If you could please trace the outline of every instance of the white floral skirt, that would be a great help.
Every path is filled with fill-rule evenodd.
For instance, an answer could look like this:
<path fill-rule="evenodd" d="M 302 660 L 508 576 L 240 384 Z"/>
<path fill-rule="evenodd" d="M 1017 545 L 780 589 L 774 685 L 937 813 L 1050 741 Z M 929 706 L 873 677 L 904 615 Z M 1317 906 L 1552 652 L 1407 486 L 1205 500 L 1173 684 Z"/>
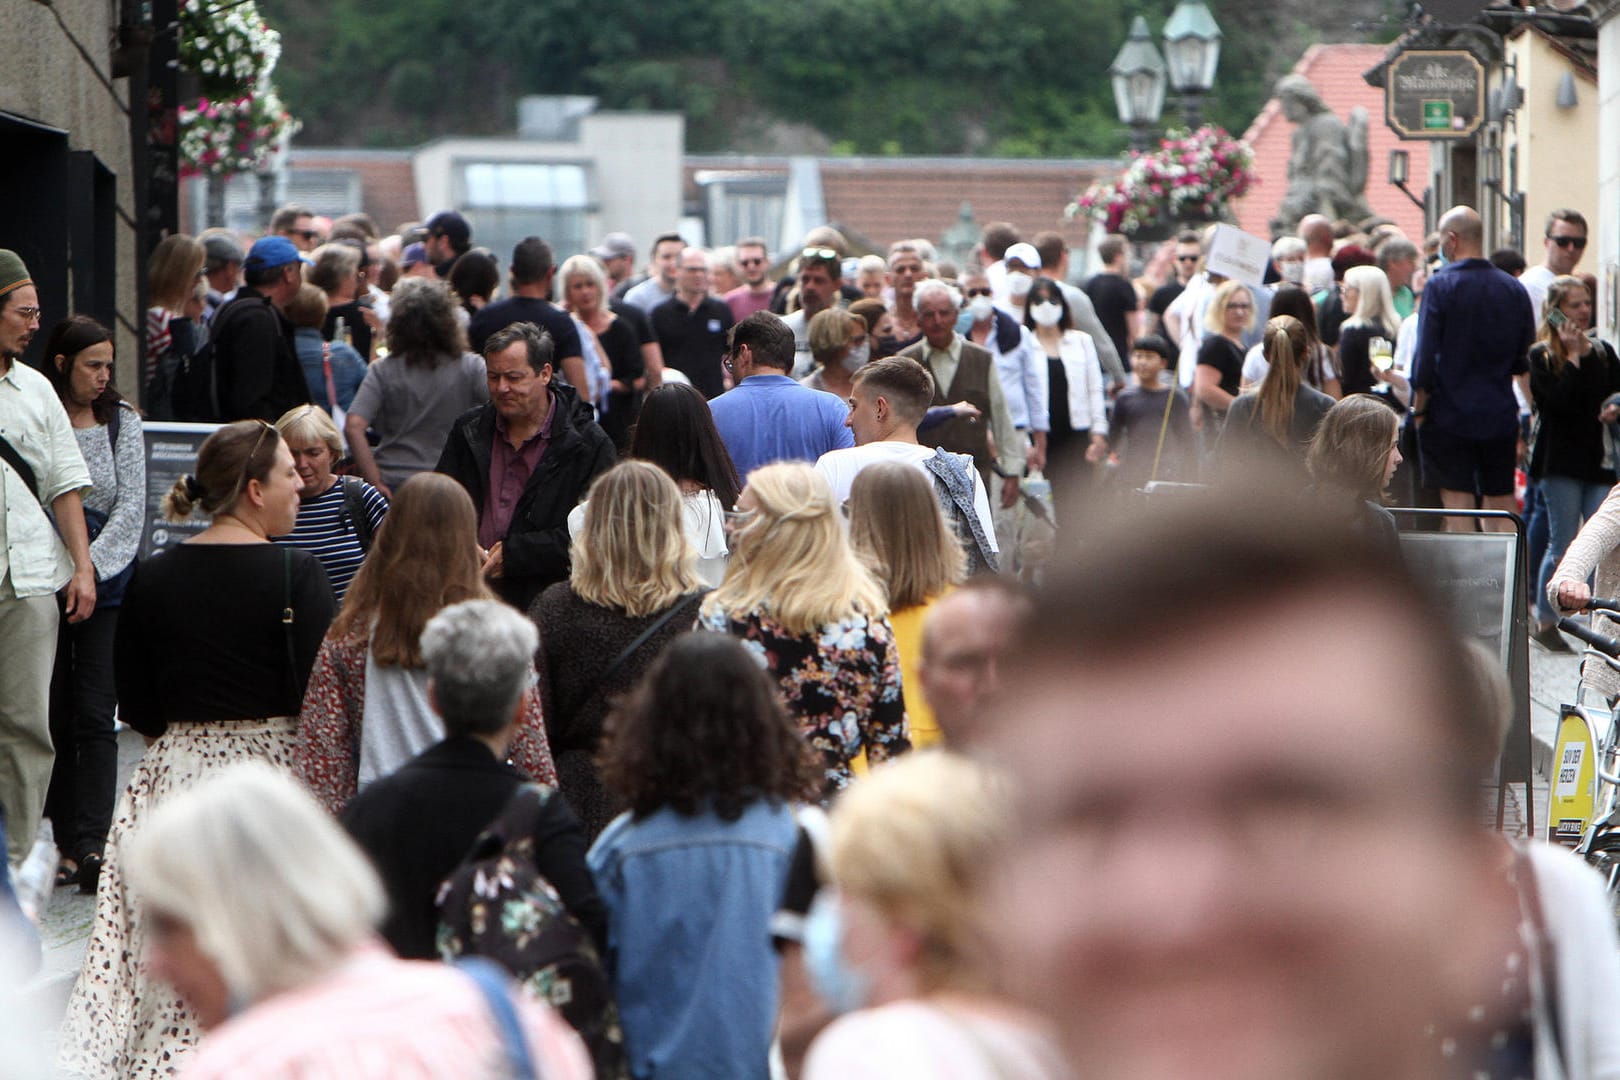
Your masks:
<path fill-rule="evenodd" d="M 132 1080 L 172 1076 L 179 1072 L 202 1034 L 196 1017 L 170 987 L 149 977 L 145 962 L 146 932 L 138 901 L 127 888 L 122 865 L 124 844 L 158 806 L 210 774 L 245 760 L 263 761 L 290 771 L 296 736 L 296 717 L 173 724 L 145 753 L 122 796 L 108 837 L 97 896 L 95 921 L 63 1023 L 58 1060 L 59 1068 L 75 1076 Z"/>

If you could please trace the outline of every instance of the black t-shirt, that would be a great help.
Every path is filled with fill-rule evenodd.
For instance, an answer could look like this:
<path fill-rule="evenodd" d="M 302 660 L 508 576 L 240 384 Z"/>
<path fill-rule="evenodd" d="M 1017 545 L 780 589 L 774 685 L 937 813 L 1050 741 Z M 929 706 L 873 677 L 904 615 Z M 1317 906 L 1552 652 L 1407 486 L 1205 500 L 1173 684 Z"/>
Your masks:
<path fill-rule="evenodd" d="M 578 332 L 571 317 L 548 301 L 536 297 L 516 296 L 486 306 L 471 319 L 468 328 L 469 345 L 473 351 L 481 355 L 489 336 L 517 322 L 529 321 L 548 331 L 554 342 L 554 367 L 559 370 L 563 358 L 582 356 Z"/>
<path fill-rule="evenodd" d="M 185 544 L 140 563 L 125 595 L 116 633 L 114 659 L 120 718 L 144 736 L 161 736 L 169 723 L 248 719 L 296 715 L 313 662 L 336 610 L 331 585 L 322 564 L 308 551 L 271 544 Z M 288 676 L 288 636 L 282 617 L 289 593 L 294 614 L 291 632 L 293 672 Z"/>
<path fill-rule="evenodd" d="M 712 399 L 724 391 L 722 358 L 726 351 L 728 332 L 733 324 L 733 317 L 728 305 L 714 297 L 706 297 L 692 310 L 676 296 L 656 306 L 651 315 L 652 326 L 662 349 L 665 366 L 680 370 L 705 397 Z"/>
<path fill-rule="evenodd" d="M 1370 342 L 1373 337 L 1383 337 L 1393 345 L 1396 337 L 1395 333 L 1385 328 L 1368 325 L 1341 326 L 1339 331 L 1338 344 L 1339 355 L 1338 372 L 1343 395 L 1371 392 L 1377 384 L 1370 359 Z"/>
<path fill-rule="evenodd" d="M 609 303 L 609 309 L 622 320 L 626 322 L 635 336 L 638 347 L 656 341 L 647 313 L 635 305 L 628 304 L 616 299 Z"/>
<path fill-rule="evenodd" d="M 1220 388 L 1235 397 L 1241 390 L 1241 376 L 1244 354 L 1240 347 L 1222 335 L 1212 333 L 1205 336 L 1199 347 L 1196 360 L 1198 365 L 1210 366 L 1220 372 Z"/>
<path fill-rule="evenodd" d="M 613 379 L 629 383 L 645 374 L 645 364 L 641 352 L 641 340 L 625 318 L 615 318 L 604 331 L 596 336 L 610 366 Z"/>
<path fill-rule="evenodd" d="M 1105 272 L 1094 275 L 1085 285 L 1085 291 L 1092 302 L 1100 321 L 1122 358 L 1129 358 L 1129 315 L 1138 309 L 1138 298 L 1135 288 L 1128 279 L 1116 273 Z"/>
<path fill-rule="evenodd" d="M 1530 465 L 1530 475 L 1537 479 L 1547 476 L 1565 477 L 1593 484 L 1613 484 L 1615 473 L 1602 467 L 1605 455 L 1603 425 L 1598 418 L 1606 399 L 1620 390 L 1620 366 L 1607 344 L 1599 343 L 1575 365 L 1567 363 L 1554 375 L 1547 345 L 1539 342 L 1530 349 L 1529 362 L 1532 395 L 1540 418 Z"/>
<path fill-rule="evenodd" d="M 1324 298 L 1318 303 L 1316 314 L 1320 339 L 1330 347 L 1337 347 L 1342 325 L 1349 315 L 1344 308 L 1339 290 L 1335 287 L 1328 290 Z"/>
<path fill-rule="evenodd" d="M 337 318 L 343 318 L 353 346 L 364 360 L 370 361 L 373 334 L 362 313 L 360 301 L 356 300 L 329 308 L 322 329 L 322 338 L 329 342 L 334 340 Z"/>
<path fill-rule="evenodd" d="M 1154 291 L 1148 302 L 1148 309 L 1162 319 L 1169 306 L 1177 299 L 1184 290 L 1185 286 L 1177 281 L 1173 280 Z"/>

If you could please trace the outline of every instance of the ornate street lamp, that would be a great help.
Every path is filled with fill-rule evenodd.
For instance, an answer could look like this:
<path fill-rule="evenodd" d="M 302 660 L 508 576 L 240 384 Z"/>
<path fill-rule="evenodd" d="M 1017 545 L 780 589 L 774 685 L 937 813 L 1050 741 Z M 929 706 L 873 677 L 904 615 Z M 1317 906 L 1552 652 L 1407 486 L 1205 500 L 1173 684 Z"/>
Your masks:
<path fill-rule="evenodd" d="M 1145 151 L 1150 147 L 1162 113 L 1167 79 L 1166 65 L 1151 37 L 1146 20 L 1140 14 L 1134 18 L 1126 41 L 1108 69 L 1120 121 L 1132 129 L 1131 143 L 1134 150 Z"/>
<path fill-rule="evenodd" d="M 1221 31 L 1203 0 L 1180 0 L 1164 27 L 1165 53 L 1168 65 L 1170 84 L 1179 96 L 1187 126 L 1194 130 L 1201 125 L 1201 99 L 1213 86 L 1221 45 Z"/>

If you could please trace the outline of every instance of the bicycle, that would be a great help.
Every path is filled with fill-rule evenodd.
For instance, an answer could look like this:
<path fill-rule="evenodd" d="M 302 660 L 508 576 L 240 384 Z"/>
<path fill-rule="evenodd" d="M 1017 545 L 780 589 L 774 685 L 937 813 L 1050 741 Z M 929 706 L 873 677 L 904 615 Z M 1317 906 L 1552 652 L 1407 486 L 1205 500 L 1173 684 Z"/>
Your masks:
<path fill-rule="evenodd" d="M 1574 705 L 1562 705 L 1554 755 L 1555 768 L 1549 798 L 1547 841 L 1569 847 L 1602 873 L 1613 904 L 1620 902 L 1620 695 L 1608 701 L 1600 737 L 1598 713 L 1585 705 L 1589 684 L 1584 674 L 1587 661 L 1601 663 L 1620 673 L 1620 639 L 1608 637 L 1567 616 L 1559 620 L 1558 629 L 1587 644 Z M 1620 614 L 1620 599 L 1590 599 L 1581 610 Z"/>

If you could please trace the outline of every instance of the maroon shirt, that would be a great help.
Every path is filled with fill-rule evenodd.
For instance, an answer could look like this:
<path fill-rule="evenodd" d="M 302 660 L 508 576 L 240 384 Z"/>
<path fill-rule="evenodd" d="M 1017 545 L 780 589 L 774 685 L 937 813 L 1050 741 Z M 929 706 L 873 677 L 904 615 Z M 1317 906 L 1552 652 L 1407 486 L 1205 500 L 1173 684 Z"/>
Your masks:
<path fill-rule="evenodd" d="M 552 424 L 557 406 L 557 396 L 551 395 L 550 407 L 538 432 L 519 447 L 512 447 L 506 418 L 497 412 L 488 480 L 488 489 L 480 520 L 478 537 L 480 545 L 487 549 L 505 538 L 517 505 L 531 475 L 542 459 L 550 441 Z"/>

